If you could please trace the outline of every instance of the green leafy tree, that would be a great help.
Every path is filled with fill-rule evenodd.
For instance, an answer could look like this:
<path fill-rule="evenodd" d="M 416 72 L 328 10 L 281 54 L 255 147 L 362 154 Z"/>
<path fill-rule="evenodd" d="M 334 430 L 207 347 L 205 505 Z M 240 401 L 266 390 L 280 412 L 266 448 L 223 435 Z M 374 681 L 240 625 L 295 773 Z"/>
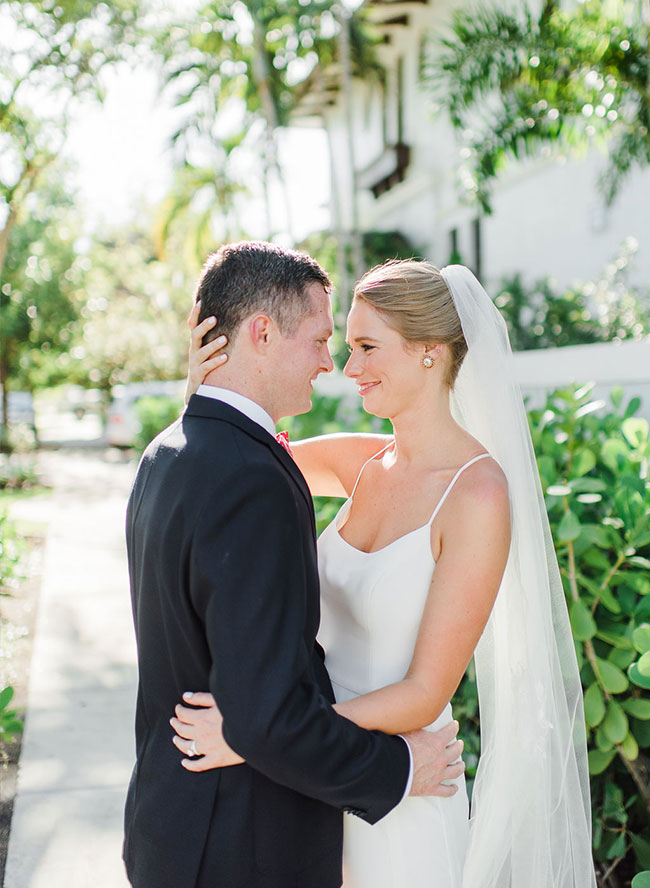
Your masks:
<path fill-rule="evenodd" d="M 609 2 L 590 0 L 563 8 L 558 0 L 546 0 L 538 15 L 522 7 L 514 12 L 488 5 L 459 10 L 453 18 L 453 37 L 431 44 L 422 74 L 449 112 L 452 123 L 464 142 L 461 179 L 469 200 L 478 200 L 486 212 L 490 212 L 490 189 L 509 157 L 518 159 L 538 155 L 541 146 L 560 146 L 579 151 L 596 141 L 608 149 L 609 163 L 600 183 L 607 200 L 612 202 L 623 180 L 633 167 L 650 164 L 650 11 L 645 4 L 620 0 Z M 644 9 L 646 21 L 639 20 Z"/>
<path fill-rule="evenodd" d="M 82 272 L 74 246 L 76 222 L 62 182 L 51 180 L 30 195 L 21 209 L 13 226 L 11 248 L 5 261 L 0 288 L 0 382 L 3 398 L 3 444 L 8 447 L 7 392 L 10 385 L 31 390 L 38 384 L 40 371 L 59 354 L 69 348 L 72 328 L 77 318 L 74 293 Z"/>
<path fill-rule="evenodd" d="M 182 263 L 162 260 L 156 255 L 151 237 L 145 230 L 136 229 L 116 232 L 96 239 L 89 253 L 81 258 L 84 269 L 83 287 L 76 292 L 78 319 L 73 327 L 70 348 L 56 358 L 57 370 L 66 380 L 103 390 L 107 402 L 113 385 L 135 381 L 177 379 L 185 376 L 188 339 L 186 319 L 191 307 L 191 292 L 198 270 L 196 265 L 188 272 Z"/>
<path fill-rule="evenodd" d="M 99 74 L 103 67 L 121 57 L 137 40 L 137 0 L 119 0 L 110 4 L 73 0 L 56 4 L 48 0 L 8 1 L 2 6 L 0 57 L 0 145 L 4 162 L 0 171 L 0 272 L 7 253 L 11 231 L 24 201 L 38 183 L 41 175 L 57 156 L 64 145 L 69 114 L 77 99 L 88 94 L 101 98 Z"/>

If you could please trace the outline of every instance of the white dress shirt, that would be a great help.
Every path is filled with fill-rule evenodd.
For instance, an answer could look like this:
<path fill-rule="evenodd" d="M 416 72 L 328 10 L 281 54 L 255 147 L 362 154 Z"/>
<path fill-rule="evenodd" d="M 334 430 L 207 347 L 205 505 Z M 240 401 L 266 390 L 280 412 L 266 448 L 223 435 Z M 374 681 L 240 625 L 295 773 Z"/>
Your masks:
<path fill-rule="evenodd" d="M 275 423 L 269 414 L 255 401 L 237 392 L 227 389 L 210 385 L 201 384 L 198 388 L 196 394 L 200 396 L 212 398 L 223 402 L 233 407 L 258 424 L 274 437 L 276 433 Z M 414 767 L 412 749 L 404 737 L 409 752 L 410 766 L 405 792 L 403 798 L 409 795 L 412 786 Z"/>
<path fill-rule="evenodd" d="M 261 426 L 271 435 L 275 438 L 276 430 L 275 423 L 269 414 L 259 404 L 248 397 L 237 392 L 227 389 L 210 385 L 200 384 L 195 394 L 221 401 L 233 407 Z"/>

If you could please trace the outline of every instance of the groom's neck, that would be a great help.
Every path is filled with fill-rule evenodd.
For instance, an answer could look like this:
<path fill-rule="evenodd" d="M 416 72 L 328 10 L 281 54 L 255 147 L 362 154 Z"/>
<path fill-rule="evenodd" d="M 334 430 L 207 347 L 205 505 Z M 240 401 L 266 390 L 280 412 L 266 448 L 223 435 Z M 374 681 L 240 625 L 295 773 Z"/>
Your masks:
<path fill-rule="evenodd" d="M 268 393 L 268 380 L 265 380 L 261 371 L 250 367 L 238 367 L 229 359 L 227 365 L 209 373 L 204 380 L 203 384 L 230 390 L 251 399 L 258 404 L 277 421 L 273 416 L 272 401 Z"/>

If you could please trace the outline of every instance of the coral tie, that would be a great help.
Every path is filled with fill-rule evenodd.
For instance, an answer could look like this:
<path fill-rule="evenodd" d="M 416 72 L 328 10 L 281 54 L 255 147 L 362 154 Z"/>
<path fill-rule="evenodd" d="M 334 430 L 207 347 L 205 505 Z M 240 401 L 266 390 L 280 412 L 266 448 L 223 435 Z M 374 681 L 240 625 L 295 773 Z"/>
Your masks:
<path fill-rule="evenodd" d="M 289 436 L 287 431 L 281 431 L 276 434 L 276 440 L 293 458 L 293 455 L 289 443 Z"/>

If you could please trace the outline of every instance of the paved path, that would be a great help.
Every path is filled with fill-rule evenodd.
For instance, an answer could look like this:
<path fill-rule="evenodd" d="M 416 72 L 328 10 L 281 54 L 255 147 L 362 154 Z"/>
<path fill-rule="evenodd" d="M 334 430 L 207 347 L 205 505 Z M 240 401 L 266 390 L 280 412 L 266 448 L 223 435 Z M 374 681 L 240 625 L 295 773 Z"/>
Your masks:
<path fill-rule="evenodd" d="M 18 793 L 14 809 L 4 888 L 124 888 L 128 885 L 121 860 L 122 816 L 125 792 L 133 760 L 133 713 L 135 697 L 135 650 L 129 600 L 123 530 L 125 505 L 134 467 L 119 461 L 118 454 L 59 451 L 41 455 L 42 468 L 54 491 L 50 497 L 21 500 L 11 509 L 14 516 L 48 523 L 43 581 L 35 633 L 26 724 L 20 763 Z"/>

